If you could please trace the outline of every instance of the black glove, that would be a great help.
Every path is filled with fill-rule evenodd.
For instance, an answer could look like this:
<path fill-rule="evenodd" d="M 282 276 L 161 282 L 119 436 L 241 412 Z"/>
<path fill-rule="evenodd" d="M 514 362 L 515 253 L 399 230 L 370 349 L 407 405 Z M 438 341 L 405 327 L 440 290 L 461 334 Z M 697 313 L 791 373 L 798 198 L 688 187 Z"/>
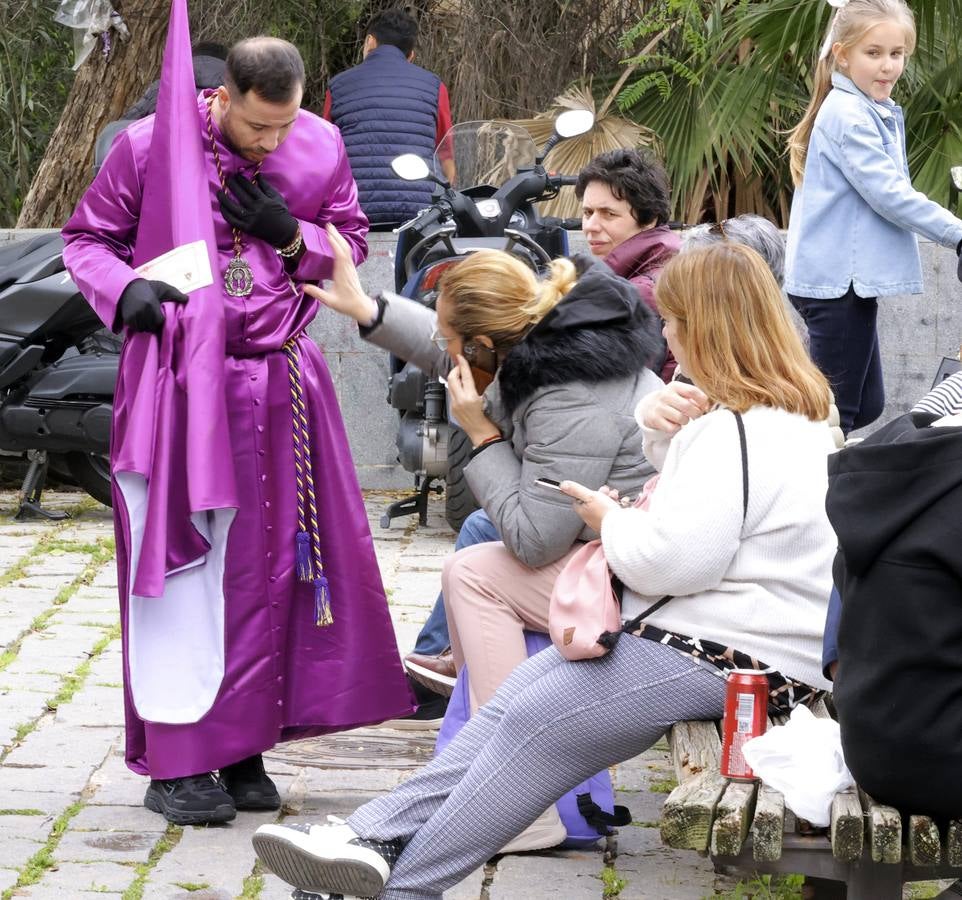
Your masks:
<path fill-rule="evenodd" d="M 184 303 L 188 302 L 188 297 L 172 286 L 161 281 L 150 281 L 140 278 L 131 282 L 124 290 L 119 301 L 120 316 L 124 324 L 133 332 L 159 332 L 164 325 L 165 315 L 161 307 L 161 302 L 171 302 Z"/>
<path fill-rule="evenodd" d="M 298 222 L 290 213 L 283 196 L 262 176 L 258 176 L 258 183 L 252 182 L 242 175 L 236 174 L 227 179 L 228 186 L 236 201 L 221 189 L 217 194 L 224 217 L 231 226 L 263 240 L 277 248 L 283 248 L 291 244 L 297 234 Z"/>

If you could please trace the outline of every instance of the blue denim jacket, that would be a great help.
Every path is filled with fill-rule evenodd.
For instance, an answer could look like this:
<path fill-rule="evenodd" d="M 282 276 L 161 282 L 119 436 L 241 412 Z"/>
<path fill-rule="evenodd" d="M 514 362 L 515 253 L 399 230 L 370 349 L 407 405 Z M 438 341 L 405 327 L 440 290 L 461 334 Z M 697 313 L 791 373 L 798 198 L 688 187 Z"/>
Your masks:
<path fill-rule="evenodd" d="M 830 90 L 816 117 L 809 144 L 802 184 L 794 192 L 787 240 L 785 291 L 798 296 L 821 299 L 842 297 L 853 284 L 857 295 L 865 298 L 923 291 L 922 276 L 916 233 L 954 250 L 962 238 L 962 221 L 912 187 L 907 164 L 902 109 L 891 101 L 876 102 L 863 93 L 846 77 L 835 72 Z"/>

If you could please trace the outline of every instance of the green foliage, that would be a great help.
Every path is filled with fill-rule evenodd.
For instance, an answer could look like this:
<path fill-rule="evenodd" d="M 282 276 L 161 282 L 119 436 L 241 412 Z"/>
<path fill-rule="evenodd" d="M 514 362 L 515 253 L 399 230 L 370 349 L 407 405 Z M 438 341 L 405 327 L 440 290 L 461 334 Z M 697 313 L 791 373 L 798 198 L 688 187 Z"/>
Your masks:
<path fill-rule="evenodd" d="M 5 125 L 0 131 L 0 227 L 11 227 L 15 222 L 32 177 L 60 115 L 72 78 L 70 67 L 72 60 L 70 36 L 67 30 L 53 22 L 54 3 L 40 0 L 5 0 L 0 6 L 0 119 Z"/>
<path fill-rule="evenodd" d="M 604 900 L 611 900 L 611 898 L 617 898 L 628 884 L 627 880 L 620 878 L 614 868 L 607 866 L 602 870 L 601 877 L 603 888 L 603 895 Z"/>
<path fill-rule="evenodd" d="M 715 900 L 803 900 L 802 887 L 804 883 L 804 876 L 798 875 L 775 876 L 769 875 L 756 875 L 745 882 L 739 881 L 735 888 L 728 892 L 714 895 Z"/>
<path fill-rule="evenodd" d="M 617 98 L 621 110 L 658 134 L 675 191 L 676 212 L 688 220 L 717 219 L 752 210 L 786 224 L 792 189 L 785 149 L 786 132 L 798 121 L 810 95 L 812 69 L 833 10 L 822 0 L 661 0 L 647 6 L 637 24 L 625 36 L 623 45 L 628 51 L 663 31 L 665 36 L 652 51 L 626 60 L 638 68 Z M 916 0 L 912 5 L 919 26 L 919 47 L 894 95 L 905 108 L 909 159 L 915 187 L 942 204 L 951 203 L 948 166 L 962 163 L 962 70 L 955 26 L 962 16 L 962 0 Z"/>
<path fill-rule="evenodd" d="M 57 0 L 1 0 L 0 5 L 0 119 L 4 126 L 0 131 L 0 227 L 13 227 L 52 133 L 57 124 L 73 81 L 73 31 L 53 22 Z M 359 61 L 364 26 L 370 16 L 371 4 L 365 0 L 277 0 L 268 4 L 255 0 L 189 0 L 193 40 L 230 44 L 240 38 L 259 33 L 282 36 L 299 46 L 307 71 L 304 106 L 318 113 L 323 108 L 324 92 L 330 75 Z M 143 72 L 144 84 L 154 79 L 159 73 Z"/>

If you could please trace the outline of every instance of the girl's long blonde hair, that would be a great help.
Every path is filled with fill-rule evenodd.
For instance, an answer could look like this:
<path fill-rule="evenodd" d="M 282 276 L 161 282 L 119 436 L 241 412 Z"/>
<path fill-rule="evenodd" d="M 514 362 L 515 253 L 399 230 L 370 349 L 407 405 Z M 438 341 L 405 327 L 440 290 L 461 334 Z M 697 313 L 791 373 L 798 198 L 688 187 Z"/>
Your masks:
<path fill-rule="evenodd" d="M 742 413 L 757 405 L 783 409 L 820 422 L 828 417 L 830 391 L 827 381 L 809 357 L 789 317 L 781 292 L 770 270 L 759 254 L 744 245 L 724 242 L 688 250 L 669 261 L 656 282 L 655 297 L 662 315 L 676 319 L 676 332 L 685 356 L 685 371 L 712 401 Z"/>
<path fill-rule="evenodd" d="M 491 339 L 496 351 L 503 354 L 521 340 L 560 300 L 573 286 L 578 278 L 572 261 L 563 258 L 552 261 L 547 277 L 540 281 L 529 267 L 515 256 L 499 250 L 481 250 L 473 253 L 444 272 L 439 283 L 439 292 L 450 304 L 449 325 L 463 339 L 483 335 Z"/>
<path fill-rule="evenodd" d="M 914 51 L 916 42 L 916 31 L 913 13 L 903 0 L 850 0 L 846 6 L 838 8 L 832 20 L 826 40 L 830 52 L 821 55 L 816 64 L 811 99 L 800 121 L 788 134 L 791 175 L 796 188 L 802 183 L 808 146 L 817 113 L 832 87 L 831 80 L 832 73 L 836 71 L 835 57 L 830 48 L 837 42 L 845 49 L 852 48 L 872 28 L 884 22 L 895 21 L 905 29 L 906 57 Z"/>

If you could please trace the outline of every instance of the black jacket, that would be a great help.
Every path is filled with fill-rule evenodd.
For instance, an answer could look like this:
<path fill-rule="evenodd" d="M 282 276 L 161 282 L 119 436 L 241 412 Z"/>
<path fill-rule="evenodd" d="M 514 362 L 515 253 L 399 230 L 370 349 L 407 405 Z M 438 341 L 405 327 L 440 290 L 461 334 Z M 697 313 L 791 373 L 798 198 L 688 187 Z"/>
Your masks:
<path fill-rule="evenodd" d="M 830 457 L 827 511 L 840 543 L 834 575 L 843 600 L 838 640 L 839 665 L 834 691 L 846 761 L 858 783 L 877 799 L 909 812 L 950 818 L 962 817 L 962 508 L 962 428 L 918 428 L 904 415 L 855 446 Z"/>
<path fill-rule="evenodd" d="M 639 299 L 637 291 L 629 281 L 614 274 L 608 266 L 580 253 L 572 258 L 579 276 L 575 285 L 523 340 L 507 353 L 498 372 L 502 404 L 509 415 L 536 390 L 543 387 L 579 381 L 593 384 L 622 378 L 627 374 L 643 371 L 661 352 L 660 321 L 655 313 Z"/>

